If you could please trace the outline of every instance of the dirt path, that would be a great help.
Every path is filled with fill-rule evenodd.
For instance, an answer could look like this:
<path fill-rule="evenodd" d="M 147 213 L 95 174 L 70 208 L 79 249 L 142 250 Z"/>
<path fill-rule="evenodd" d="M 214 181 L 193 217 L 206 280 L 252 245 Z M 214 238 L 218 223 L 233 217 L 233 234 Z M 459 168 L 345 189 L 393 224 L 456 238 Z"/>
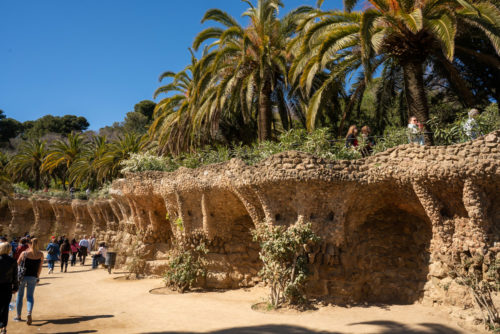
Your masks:
<path fill-rule="evenodd" d="M 47 268 L 43 269 L 41 281 L 35 292 L 35 302 L 32 326 L 27 326 L 25 322 L 15 323 L 12 319 L 14 311 L 11 315 L 7 333 L 149 333 L 153 334 L 168 333 L 233 333 L 242 334 L 273 333 L 311 334 L 318 333 L 391 333 L 396 334 L 409 333 L 413 334 L 436 333 L 444 334 L 471 333 L 459 327 L 443 313 L 434 308 L 427 308 L 419 305 L 380 307 L 355 307 L 351 308 L 331 307 L 323 307 L 318 310 L 300 313 L 274 314 L 256 312 L 251 309 L 251 305 L 263 301 L 266 292 L 263 288 L 218 292 L 158 295 L 150 294 L 149 290 L 163 286 L 160 279 L 132 281 L 115 280 L 119 273 L 110 275 L 103 269 L 91 271 L 89 266 L 82 267 L 78 265 L 63 274 L 57 271 L 52 275 L 47 275 Z M 21 318 L 25 319 L 26 305 Z"/>

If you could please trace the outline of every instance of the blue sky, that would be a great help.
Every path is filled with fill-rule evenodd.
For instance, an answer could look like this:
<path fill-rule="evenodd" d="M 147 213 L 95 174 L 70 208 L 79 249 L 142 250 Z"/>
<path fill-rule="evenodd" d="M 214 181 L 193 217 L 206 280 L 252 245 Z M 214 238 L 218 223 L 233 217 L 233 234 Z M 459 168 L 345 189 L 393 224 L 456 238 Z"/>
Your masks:
<path fill-rule="evenodd" d="M 47 114 L 58 115 L 72 114 L 86 117 L 94 130 L 117 121 L 122 121 L 126 113 L 132 110 L 135 103 L 145 99 L 152 99 L 153 92 L 159 85 L 157 78 L 164 70 L 179 71 L 189 62 L 188 48 L 198 32 L 212 24 L 201 25 L 200 21 L 207 8 L 220 8 L 239 19 L 241 14 L 248 6 L 238 0 L 135 0 L 131 1 L 91 0 L 82 1 L 70 0 L 0 0 L 0 107 L 7 115 L 20 121 L 33 120 Z M 286 12 L 301 5 L 314 5 L 317 0 L 284 0 Z M 342 0 L 326 0 L 324 8 L 341 8 Z"/>

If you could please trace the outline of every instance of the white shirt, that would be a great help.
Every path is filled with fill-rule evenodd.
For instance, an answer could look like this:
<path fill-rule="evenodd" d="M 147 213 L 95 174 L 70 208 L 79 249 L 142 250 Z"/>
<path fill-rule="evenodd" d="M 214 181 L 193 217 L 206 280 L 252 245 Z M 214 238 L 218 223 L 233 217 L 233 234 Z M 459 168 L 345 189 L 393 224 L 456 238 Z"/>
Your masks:
<path fill-rule="evenodd" d="M 98 254 L 100 254 L 104 257 L 106 257 L 107 253 L 107 249 L 104 247 L 100 247 L 98 250 Z"/>
<path fill-rule="evenodd" d="M 79 243 L 80 248 L 82 246 L 83 246 L 87 248 L 88 250 L 89 248 L 89 243 L 87 239 L 82 239 Z"/>

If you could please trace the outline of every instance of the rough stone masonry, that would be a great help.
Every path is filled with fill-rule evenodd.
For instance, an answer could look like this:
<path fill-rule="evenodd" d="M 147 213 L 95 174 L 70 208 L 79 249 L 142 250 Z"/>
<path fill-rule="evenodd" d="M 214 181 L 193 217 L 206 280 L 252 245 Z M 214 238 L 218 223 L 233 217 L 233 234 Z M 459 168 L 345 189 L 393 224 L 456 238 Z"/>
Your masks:
<path fill-rule="evenodd" d="M 464 288 L 455 284 L 449 273 L 453 258 L 463 253 L 481 256 L 479 266 L 484 273 L 489 272 L 500 257 L 500 130 L 471 142 L 445 147 L 430 147 L 411 144 L 397 147 L 367 158 L 351 161 L 327 161 L 302 152 L 291 151 L 275 155 L 251 167 L 239 160 L 192 169 L 181 168 L 173 173 L 151 172 L 132 174 L 113 182 L 110 199 L 90 201 L 16 197 L 9 200 L 8 207 L 0 208 L 0 228 L 14 236 L 28 231 L 44 239 L 54 234 L 80 237 L 85 234 L 95 234 L 118 252 L 120 263 L 124 264 L 134 256 L 147 260 L 147 274 L 161 275 L 166 268 L 167 259 L 174 240 L 183 236 L 194 241 L 203 238 L 208 244 L 208 274 L 202 285 L 214 288 L 237 288 L 257 284 L 260 266 L 259 245 L 252 241 L 251 230 L 258 224 L 267 223 L 287 226 L 298 221 L 311 222 L 314 230 L 323 239 L 320 245 L 306 248 L 313 276 L 307 285 L 309 295 L 327 298 L 337 303 L 368 302 L 405 303 L 422 302 L 455 305 L 465 305 L 472 302 Z M 184 228 L 176 226 L 180 220 Z"/>

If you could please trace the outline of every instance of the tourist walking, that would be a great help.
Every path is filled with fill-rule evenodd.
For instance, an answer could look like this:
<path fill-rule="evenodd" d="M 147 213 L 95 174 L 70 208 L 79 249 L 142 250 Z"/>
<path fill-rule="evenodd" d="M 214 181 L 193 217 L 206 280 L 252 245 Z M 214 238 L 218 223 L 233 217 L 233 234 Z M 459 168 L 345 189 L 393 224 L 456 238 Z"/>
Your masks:
<path fill-rule="evenodd" d="M 68 239 L 65 239 L 61 247 L 61 272 L 67 272 L 67 269 L 70 255 L 71 251 L 71 247 L 69 242 Z"/>
<path fill-rule="evenodd" d="M 59 260 L 60 251 L 59 244 L 56 242 L 50 242 L 46 248 L 47 252 L 47 256 L 48 268 L 49 269 L 48 274 L 49 274 L 53 273 L 55 261 Z"/>
<path fill-rule="evenodd" d="M 21 239 L 21 243 L 17 248 L 14 254 L 14 259 L 17 261 L 21 253 L 28 249 L 28 238 L 24 237 Z"/>
<path fill-rule="evenodd" d="M 85 259 L 87 255 L 87 251 L 88 251 L 90 245 L 88 241 L 86 236 L 84 236 L 83 239 L 81 239 L 79 243 L 79 247 L 80 253 L 79 251 L 80 263 L 81 265 L 85 265 Z"/>
<path fill-rule="evenodd" d="M 18 291 L 17 265 L 15 260 L 8 255 L 11 251 L 11 245 L 7 242 L 2 242 L 0 245 L 0 333 L 6 333 L 7 323 L 8 323 L 9 307 L 12 297 L 12 295 Z"/>
<path fill-rule="evenodd" d="M 94 236 L 93 235 L 89 238 L 90 250 L 92 251 L 96 250 L 95 249 L 96 240 Z"/>
<path fill-rule="evenodd" d="M 71 254 L 72 252 L 71 259 L 71 266 L 75 266 L 76 264 L 76 258 L 79 251 L 79 246 L 76 240 L 77 239 L 72 239 L 70 246 L 71 248 Z"/>
<path fill-rule="evenodd" d="M 16 301 L 16 306 L 17 316 L 13 319 L 16 321 L 20 321 L 22 312 L 24 293 L 24 289 L 26 286 L 27 312 L 27 325 L 31 325 L 32 321 L 32 314 L 34 303 L 34 293 L 36 285 L 39 281 L 39 277 L 43 266 L 43 253 L 39 250 L 38 239 L 34 237 L 30 242 L 27 250 L 20 255 L 18 262 L 19 267 L 24 265 L 25 270 L 24 277 L 20 283 Z"/>
<path fill-rule="evenodd" d="M 357 125 L 351 125 L 349 128 L 349 129 L 346 136 L 346 140 L 345 144 L 346 148 L 350 148 L 352 147 L 354 148 L 358 146 L 358 142 L 357 138 L 358 130 L 356 126 Z"/>
<path fill-rule="evenodd" d="M 100 263 L 104 263 L 106 257 L 107 251 L 106 245 L 103 241 L 101 244 L 100 242 L 99 248 L 97 252 L 93 257 L 92 265 L 92 269 L 96 269 Z"/>

